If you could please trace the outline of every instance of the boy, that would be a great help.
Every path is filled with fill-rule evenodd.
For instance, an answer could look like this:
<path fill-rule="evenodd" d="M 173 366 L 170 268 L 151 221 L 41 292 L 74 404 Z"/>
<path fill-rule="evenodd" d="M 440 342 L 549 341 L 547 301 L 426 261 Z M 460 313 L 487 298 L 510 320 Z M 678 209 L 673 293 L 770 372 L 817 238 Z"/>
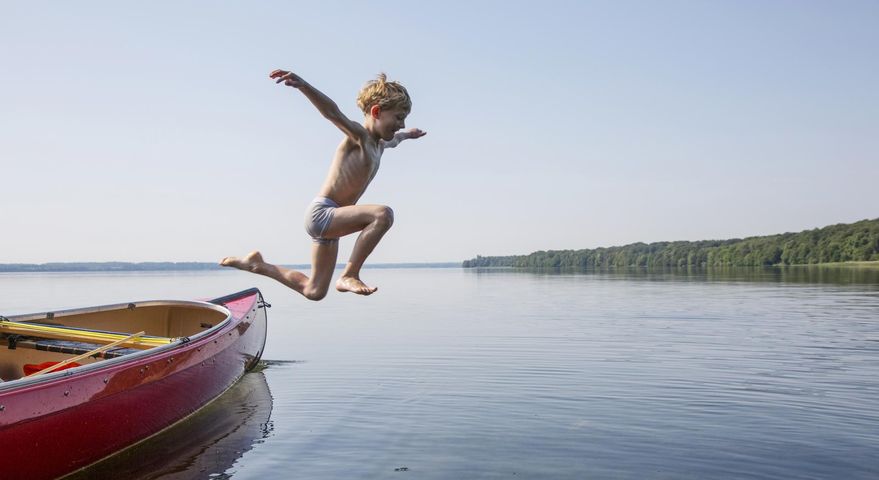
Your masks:
<path fill-rule="evenodd" d="M 404 122 L 411 109 L 411 100 L 405 88 L 397 82 L 388 82 L 384 73 L 366 84 L 358 95 L 357 102 L 365 116 L 363 125 L 348 119 L 333 101 L 293 72 L 275 69 L 269 76 L 277 82 L 299 89 L 314 105 L 322 115 L 339 128 L 346 135 L 336 150 L 328 175 L 317 196 L 306 211 L 306 231 L 313 237 L 312 256 L 312 278 L 298 271 L 266 263 L 259 252 L 255 251 L 243 257 L 226 257 L 219 264 L 267 276 L 280 282 L 311 300 L 321 300 L 327 293 L 337 259 L 339 238 L 360 231 L 348 262 L 336 285 L 338 291 L 367 295 L 374 293 L 378 288 L 368 286 L 360 280 L 360 270 L 365 260 L 393 223 L 393 211 L 385 205 L 355 205 L 377 172 L 384 149 L 396 147 L 402 140 L 422 137 L 427 133 L 418 129 L 400 131 L 406 126 Z"/>

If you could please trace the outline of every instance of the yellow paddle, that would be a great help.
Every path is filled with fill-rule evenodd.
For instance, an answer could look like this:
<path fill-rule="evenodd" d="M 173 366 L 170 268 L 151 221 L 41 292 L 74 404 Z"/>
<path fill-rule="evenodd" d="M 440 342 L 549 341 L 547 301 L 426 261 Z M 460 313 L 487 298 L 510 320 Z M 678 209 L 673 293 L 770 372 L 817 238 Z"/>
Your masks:
<path fill-rule="evenodd" d="M 0 332 L 15 333 L 38 337 L 81 341 L 89 343 L 102 343 L 114 341 L 124 338 L 124 334 L 110 333 L 51 326 L 9 321 L 0 317 Z M 174 339 L 166 337 L 150 337 L 148 338 L 141 338 L 136 341 L 128 341 L 127 347 L 141 349 L 148 349 L 153 347 L 172 343 Z"/>

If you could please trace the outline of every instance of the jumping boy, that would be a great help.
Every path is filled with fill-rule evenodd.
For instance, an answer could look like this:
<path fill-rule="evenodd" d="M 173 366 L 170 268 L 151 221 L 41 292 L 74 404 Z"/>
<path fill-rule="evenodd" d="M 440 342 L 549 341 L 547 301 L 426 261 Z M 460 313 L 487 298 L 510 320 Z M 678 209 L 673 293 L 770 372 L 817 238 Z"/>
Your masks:
<path fill-rule="evenodd" d="M 263 275 L 274 279 L 312 300 L 320 300 L 327 294 L 337 259 L 339 238 L 360 231 L 348 262 L 336 285 L 338 291 L 367 295 L 374 293 L 378 288 L 368 286 L 360 280 L 360 271 L 364 261 L 393 223 L 393 212 L 389 207 L 381 205 L 355 205 L 377 173 L 384 148 L 395 148 L 402 140 L 422 137 L 427 133 L 418 129 L 402 130 L 405 126 L 405 120 L 411 109 L 411 100 L 406 89 L 398 82 L 388 82 L 384 73 L 366 84 L 358 95 L 357 102 L 365 116 L 363 125 L 349 119 L 341 112 L 335 102 L 291 71 L 275 70 L 269 76 L 277 82 L 299 89 L 314 105 L 320 113 L 342 131 L 345 136 L 337 148 L 327 177 L 317 196 L 306 210 L 305 222 L 306 230 L 313 239 L 312 254 L 312 278 L 298 271 L 266 263 L 257 250 L 243 257 L 226 257 L 219 264 Z"/>

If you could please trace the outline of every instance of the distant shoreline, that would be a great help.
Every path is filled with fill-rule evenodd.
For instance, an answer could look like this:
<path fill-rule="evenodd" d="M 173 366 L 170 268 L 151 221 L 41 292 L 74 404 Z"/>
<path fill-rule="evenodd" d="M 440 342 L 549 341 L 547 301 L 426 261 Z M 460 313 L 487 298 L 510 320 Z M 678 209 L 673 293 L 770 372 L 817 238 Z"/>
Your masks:
<path fill-rule="evenodd" d="M 826 263 L 808 264 L 804 264 L 786 265 L 789 266 L 795 266 L 799 267 L 804 266 L 838 266 L 861 267 L 879 267 L 879 261 L 845 261 L 847 262 Z"/>
<path fill-rule="evenodd" d="M 203 271 L 234 271 L 228 267 L 222 267 L 212 262 L 52 262 L 54 263 L 34 264 L 20 263 L 0 264 L 0 273 L 62 273 L 67 272 L 76 273 L 99 272 L 172 272 Z M 806 264 L 753 266 L 741 266 L 735 268 L 796 267 L 841 267 L 864 268 L 879 268 L 879 261 L 848 261 Z M 460 262 L 410 262 L 406 263 L 389 263 L 367 264 L 364 268 L 384 269 L 395 268 L 463 268 Z M 485 266 L 480 269 L 506 269 L 553 268 L 547 267 Z M 288 264 L 282 266 L 295 269 L 306 270 L 312 267 L 307 264 Z M 728 266 L 703 266 L 700 268 L 728 268 Z M 335 267 L 340 270 L 345 265 L 340 263 Z M 691 264 L 682 268 L 695 268 Z M 563 269 L 570 267 L 554 267 Z M 634 266 L 625 268 L 639 268 Z"/>
<path fill-rule="evenodd" d="M 19 263 L 0 263 L 0 273 L 99 272 L 149 272 L 172 271 L 200 271 L 235 270 L 210 262 L 54 262 L 41 264 Z M 367 264 L 363 268 L 461 268 L 461 262 L 411 262 L 407 263 L 387 263 Z M 284 267 L 299 269 L 311 269 L 310 265 L 302 264 L 283 265 Z M 339 264 L 336 268 L 343 268 L 344 264 Z"/>
<path fill-rule="evenodd" d="M 642 267 L 670 267 L 783 266 L 820 265 L 848 265 L 872 267 L 879 259 L 879 218 L 863 220 L 848 224 L 837 224 L 800 232 L 751 237 L 742 239 L 658 242 L 648 244 L 641 242 L 620 246 L 589 249 L 536 251 L 526 255 L 490 256 L 484 257 L 479 255 L 462 263 L 464 268 L 505 266 L 531 268 L 563 267 L 571 268 Z"/>
<path fill-rule="evenodd" d="M 702 269 L 722 270 L 727 269 L 774 268 L 830 267 L 871 268 L 879 268 L 879 261 L 846 261 L 844 262 L 832 262 L 805 264 L 784 264 L 762 265 L 692 265 L 670 266 L 665 265 L 651 266 L 640 266 L 636 265 L 622 266 L 611 265 L 598 267 L 590 266 L 583 267 L 575 266 L 522 266 L 498 265 L 467 267 L 462 268 L 485 270 L 501 269 L 512 270 L 561 270 L 568 271 L 572 270 L 599 271 L 618 269 L 645 269 L 649 270 Z"/>

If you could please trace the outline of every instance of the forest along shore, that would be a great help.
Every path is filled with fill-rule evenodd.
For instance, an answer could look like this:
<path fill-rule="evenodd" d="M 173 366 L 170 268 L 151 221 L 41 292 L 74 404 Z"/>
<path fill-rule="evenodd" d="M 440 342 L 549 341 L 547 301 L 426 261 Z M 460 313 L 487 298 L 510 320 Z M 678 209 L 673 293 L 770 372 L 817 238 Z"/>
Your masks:
<path fill-rule="evenodd" d="M 554 268 L 649 267 L 728 266 L 852 265 L 861 266 L 879 266 L 879 218 L 847 224 L 840 224 L 794 233 L 788 233 L 739 239 L 642 243 L 594 249 L 537 251 L 527 255 L 499 256 L 478 256 L 463 262 L 463 268 L 488 267 Z"/>

